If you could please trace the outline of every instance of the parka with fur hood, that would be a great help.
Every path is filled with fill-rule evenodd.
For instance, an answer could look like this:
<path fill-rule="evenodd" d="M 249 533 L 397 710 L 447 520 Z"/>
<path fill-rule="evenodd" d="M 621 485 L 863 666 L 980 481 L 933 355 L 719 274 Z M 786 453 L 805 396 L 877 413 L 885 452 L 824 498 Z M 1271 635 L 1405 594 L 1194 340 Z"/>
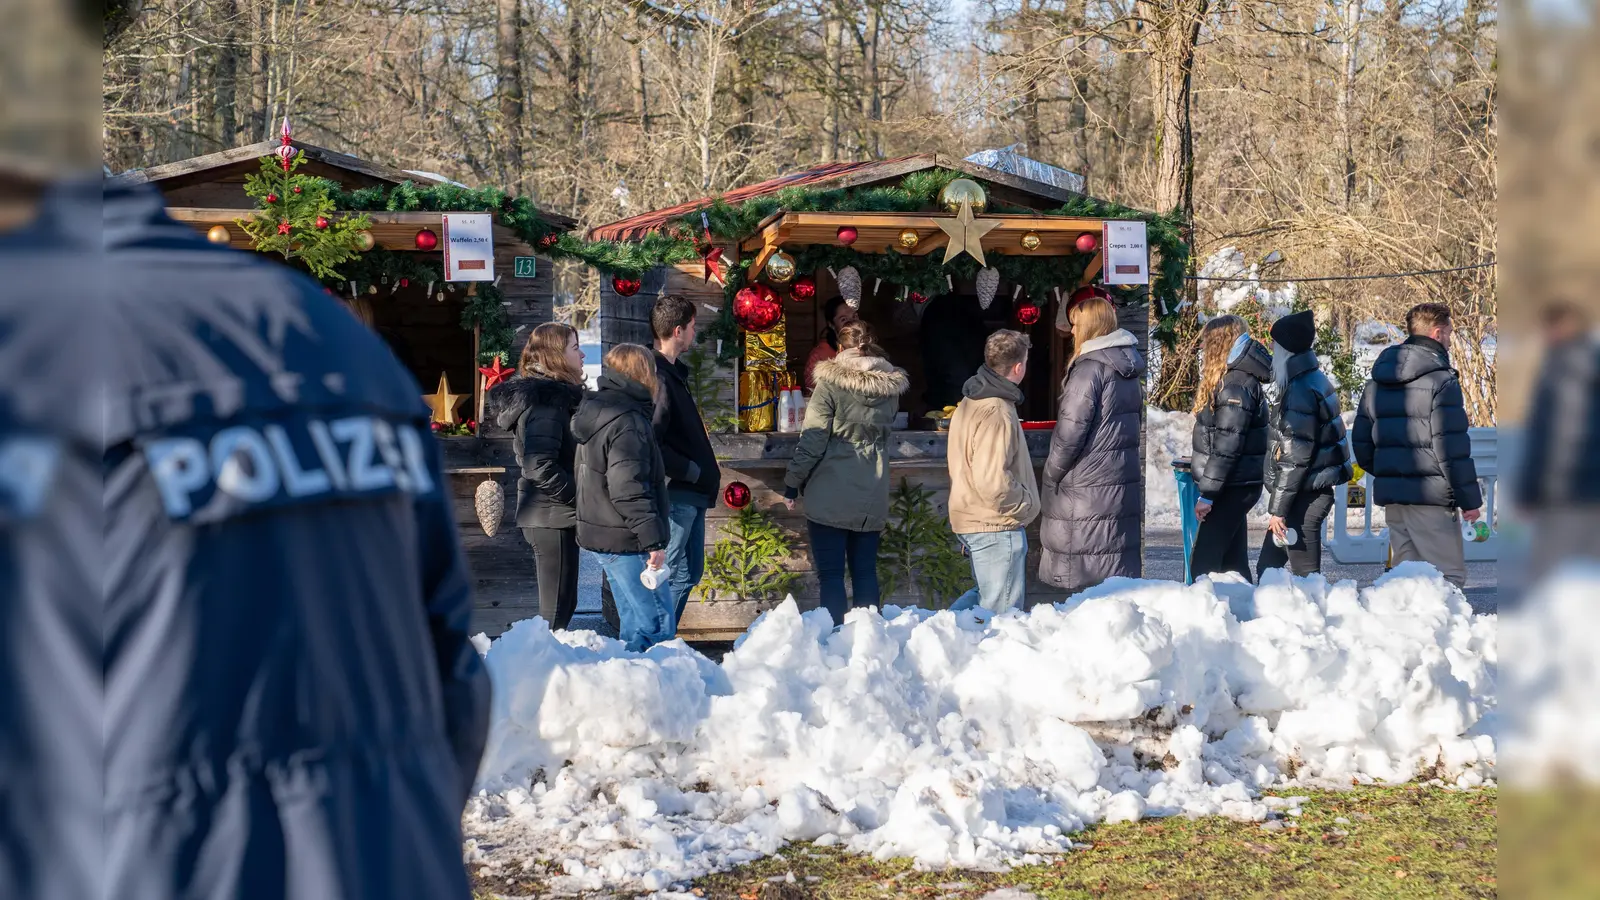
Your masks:
<path fill-rule="evenodd" d="M 803 497 L 806 519 L 836 528 L 862 532 L 883 530 L 888 518 L 890 489 L 888 440 L 901 395 L 910 388 L 906 373 L 881 357 L 864 355 L 857 349 L 848 349 L 815 367 L 817 386 L 807 407 L 803 430 L 785 479 L 787 498 Z"/>
<path fill-rule="evenodd" d="M 1147 367 L 1132 333 L 1121 329 L 1087 342 L 1070 365 L 1060 396 L 1057 421 L 1043 473 L 1042 501 L 1043 505 L 1041 581 L 1073 592 L 1117 576 L 1139 577 L 1141 566 L 1142 528 L 1142 487 L 1139 447 L 1144 405 L 1142 380 Z"/>

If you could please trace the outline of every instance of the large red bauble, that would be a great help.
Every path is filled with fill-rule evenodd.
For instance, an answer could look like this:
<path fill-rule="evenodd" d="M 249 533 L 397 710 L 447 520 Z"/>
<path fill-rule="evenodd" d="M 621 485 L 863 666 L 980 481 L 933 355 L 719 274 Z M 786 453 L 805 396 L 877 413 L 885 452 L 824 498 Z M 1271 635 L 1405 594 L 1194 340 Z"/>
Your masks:
<path fill-rule="evenodd" d="M 909 299 L 916 304 L 924 304 L 930 299 L 927 295 L 914 291 L 909 293 Z"/>
<path fill-rule="evenodd" d="M 268 204 L 273 204 L 278 202 L 279 198 L 275 193 L 270 193 L 266 195 L 265 199 Z"/>
<path fill-rule="evenodd" d="M 425 228 L 418 231 L 415 237 L 415 245 L 419 250 L 426 251 L 434 250 L 438 244 L 438 237 L 436 233 L 429 229 Z"/>
<path fill-rule="evenodd" d="M 781 306 L 774 291 L 763 283 L 741 289 L 735 296 L 733 310 L 735 322 L 742 330 L 752 333 L 759 333 L 767 331 L 776 326 L 782 317 Z"/>
<path fill-rule="evenodd" d="M 1024 325 L 1030 326 L 1035 324 L 1039 321 L 1041 314 L 1040 307 L 1030 301 L 1026 301 L 1018 307 L 1015 312 L 1018 322 Z"/>
<path fill-rule="evenodd" d="M 315 227 L 318 229 L 325 229 L 329 227 L 329 221 L 326 217 L 318 216 L 315 221 Z"/>
<path fill-rule="evenodd" d="M 802 275 L 795 278 L 791 286 L 791 296 L 794 301 L 809 301 L 815 298 L 817 289 L 815 279 L 807 275 Z"/>
<path fill-rule="evenodd" d="M 1092 297 L 1097 297 L 1111 301 L 1111 294 L 1104 287 L 1097 285 L 1090 285 L 1079 288 L 1071 294 L 1068 305 L 1069 309 Z"/>
<path fill-rule="evenodd" d="M 612 283 L 613 290 L 621 297 L 630 297 L 636 294 L 642 287 L 641 279 L 618 276 L 613 276 Z"/>
<path fill-rule="evenodd" d="M 723 499 L 729 508 L 737 510 L 745 508 L 751 502 L 752 496 L 750 488 L 744 482 L 732 481 L 724 488 Z"/>
<path fill-rule="evenodd" d="M 838 227 L 837 234 L 838 240 L 845 245 L 853 244 L 858 239 L 858 230 L 853 226 L 846 225 Z"/>
<path fill-rule="evenodd" d="M 1099 237 L 1093 233 L 1086 232 L 1078 236 L 1075 242 L 1075 247 L 1079 253 L 1093 253 L 1099 248 Z"/>

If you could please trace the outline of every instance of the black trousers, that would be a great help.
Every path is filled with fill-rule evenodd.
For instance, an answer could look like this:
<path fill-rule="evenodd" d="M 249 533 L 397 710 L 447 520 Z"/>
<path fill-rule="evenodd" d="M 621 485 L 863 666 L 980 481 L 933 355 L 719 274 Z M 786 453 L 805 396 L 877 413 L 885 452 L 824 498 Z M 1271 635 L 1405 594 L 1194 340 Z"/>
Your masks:
<path fill-rule="evenodd" d="M 534 553 L 538 587 L 540 616 L 545 619 L 552 630 L 567 630 L 575 613 L 578 594 L 579 554 L 575 528 L 547 528 L 525 527 L 521 530 Z"/>
<path fill-rule="evenodd" d="M 1247 582 L 1251 580 L 1247 516 L 1259 499 L 1263 490 L 1261 485 L 1225 487 L 1215 498 L 1206 519 L 1200 523 L 1193 546 L 1190 560 L 1192 576 L 1197 579 L 1204 575 L 1230 571 L 1238 573 Z"/>
<path fill-rule="evenodd" d="M 1284 567 L 1286 562 L 1294 575 L 1302 577 L 1320 571 L 1322 549 L 1321 545 L 1323 525 L 1334 504 L 1334 494 L 1332 488 L 1316 492 L 1304 492 L 1297 495 L 1284 519 L 1287 527 L 1297 532 L 1297 541 L 1284 549 L 1274 544 L 1270 530 L 1264 540 L 1257 564 L 1258 577 L 1267 570 Z"/>

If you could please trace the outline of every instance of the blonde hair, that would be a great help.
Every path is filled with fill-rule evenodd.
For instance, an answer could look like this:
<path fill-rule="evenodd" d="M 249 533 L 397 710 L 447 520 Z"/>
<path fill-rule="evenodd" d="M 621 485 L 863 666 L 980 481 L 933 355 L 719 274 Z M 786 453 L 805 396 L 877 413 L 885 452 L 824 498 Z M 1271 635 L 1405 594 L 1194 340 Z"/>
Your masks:
<path fill-rule="evenodd" d="M 603 356 L 603 365 L 619 374 L 635 381 L 646 387 L 654 398 L 658 395 L 658 384 L 655 359 L 653 351 L 637 344 L 623 343 L 615 346 Z"/>
<path fill-rule="evenodd" d="M 1072 326 L 1073 350 L 1069 365 L 1080 355 L 1085 344 L 1118 330 L 1119 326 L 1116 310 L 1111 302 L 1101 297 L 1088 297 L 1070 309 L 1068 318 Z"/>
<path fill-rule="evenodd" d="M 566 358 L 567 345 L 578 337 L 577 331 L 569 325 L 558 323 L 544 323 L 534 329 L 522 351 L 518 364 L 518 373 L 525 377 L 537 375 L 582 386 L 585 382 L 583 369 L 571 367 Z"/>
<path fill-rule="evenodd" d="M 1229 354 L 1238 337 L 1246 332 L 1246 323 L 1240 317 L 1232 315 L 1222 315 L 1208 321 L 1201 333 L 1202 355 L 1200 380 L 1195 395 L 1192 412 L 1197 415 L 1209 407 L 1216 389 L 1227 369 Z"/>

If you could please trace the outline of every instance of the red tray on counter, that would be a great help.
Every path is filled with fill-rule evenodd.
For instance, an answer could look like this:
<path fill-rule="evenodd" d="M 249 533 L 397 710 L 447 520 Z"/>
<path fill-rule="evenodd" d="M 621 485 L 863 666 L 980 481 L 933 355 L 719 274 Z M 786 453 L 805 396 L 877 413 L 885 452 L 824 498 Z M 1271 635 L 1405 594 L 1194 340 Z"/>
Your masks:
<path fill-rule="evenodd" d="M 1049 430 L 1054 428 L 1056 423 L 1053 421 L 1023 421 L 1020 426 L 1025 430 Z"/>

